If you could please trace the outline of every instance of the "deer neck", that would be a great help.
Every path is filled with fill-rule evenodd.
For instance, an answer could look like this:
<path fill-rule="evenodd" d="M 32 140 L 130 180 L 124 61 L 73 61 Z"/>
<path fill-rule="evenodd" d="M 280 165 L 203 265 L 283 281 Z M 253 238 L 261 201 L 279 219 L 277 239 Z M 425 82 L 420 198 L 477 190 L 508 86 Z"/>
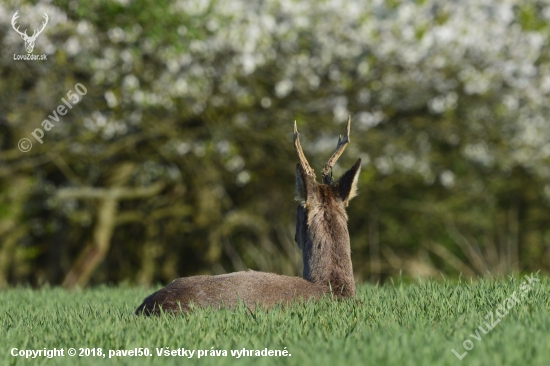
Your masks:
<path fill-rule="evenodd" d="M 326 207 L 321 205 L 317 207 L 307 211 L 307 226 L 304 233 L 305 240 L 302 250 L 304 266 L 303 278 L 307 280 L 325 287 L 327 291 L 331 291 L 335 296 L 342 297 L 354 296 L 356 292 L 351 259 L 350 240 L 347 225 L 347 216 L 343 208 L 338 206 Z"/>

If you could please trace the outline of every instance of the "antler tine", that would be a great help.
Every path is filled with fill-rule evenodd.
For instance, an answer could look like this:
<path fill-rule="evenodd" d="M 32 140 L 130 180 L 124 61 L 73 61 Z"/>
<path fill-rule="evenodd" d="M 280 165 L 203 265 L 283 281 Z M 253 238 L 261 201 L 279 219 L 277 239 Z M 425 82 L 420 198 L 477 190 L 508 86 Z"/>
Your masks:
<path fill-rule="evenodd" d="M 295 150 L 300 164 L 302 168 L 306 174 L 315 178 L 315 174 L 313 169 L 310 166 L 303 152 L 299 139 L 299 133 L 297 129 L 297 125 L 295 120 L 294 125 L 294 140 Z"/>
<path fill-rule="evenodd" d="M 41 33 L 42 33 L 46 26 L 48 22 L 49 18 L 47 14 L 45 13 L 43 17 L 45 18 L 45 22 L 43 22 L 43 24 L 42 29 L 35 35 L 37 36 Z M 37 32 L 37 30 L 34 31 Z M 33 35 L 34 37 L 34 34 Z"/>
<path fill-rule="evenodd" d="M 325 184 L 332 184 L 332 178 L 331 173 L 334 165 L 344 151 L 346 147 L 350 142 L 350 136 L 351 115 L 348 117 L 347 130 L 346 134 L 343 140 L 340 135 L 338 141 L 337 146 L 335 151 L 328 161 L 324 167 L 322 171 L 322 179 Z"/>
<path fill-rule="evenodd" d="M 25 29 L 25 33 L 24 33 L 19 30 L 19 26 L 18 25 L 16 29 L 16 20 L 19 18 L 18 11 L 16 11 L 12 18 L 12 22 L 11 23 L 14 30 L 21 35 L 27 35 Z"/>
<path fill-rule="evenodd" d="M 13 15 L 12 20 L 12 26 L 15 26 L 16 21 L 19 17 L 18 12 L 17 10 L 16 13 Z"/>

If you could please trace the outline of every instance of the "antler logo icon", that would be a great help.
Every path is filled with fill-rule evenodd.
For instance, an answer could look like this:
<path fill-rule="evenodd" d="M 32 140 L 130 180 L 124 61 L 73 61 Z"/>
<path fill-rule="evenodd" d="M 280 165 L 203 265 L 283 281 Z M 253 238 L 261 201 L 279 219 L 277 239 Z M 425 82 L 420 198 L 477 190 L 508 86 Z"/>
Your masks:
<path fill-rule="evenodd" d="M 25 43 L 25 46 L 27 53 L 32 53 L 37 37 L 42 33 L 48 22 L 48 15 L 44 13 L 45 22 L 43 22 L 42 29 L 38 30 L 34 30 L 33 35 L 29 37 L 26 32 L 27 32 L 26 28 L 24 32 L 19 31 L 19 27 L 16 28 L 16 21 L 19 16 L 18 11 L 13 15 L 11 24 L 15 31 L 20 34 Z"/>

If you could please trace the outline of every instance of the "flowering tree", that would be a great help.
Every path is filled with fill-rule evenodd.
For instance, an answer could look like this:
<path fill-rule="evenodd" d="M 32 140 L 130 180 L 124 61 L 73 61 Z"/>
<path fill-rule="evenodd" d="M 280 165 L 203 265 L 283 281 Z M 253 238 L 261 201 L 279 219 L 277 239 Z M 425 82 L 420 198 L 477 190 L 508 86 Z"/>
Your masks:
<path fill-rule="evenodd" d="M 360 183 L 361 194 L 349 209 L 356 276 L 375 279 L 405 269 L 409 274 L 434 275 L 442 271 L 472 275 L 545 267 L 550 263 L 550 233 L 546 228 L 550 195 L 550 136 L 547 101 L 550 86 L 548 42 L 550 7 L 539 1 L 388 2 L 351 0 L 316 2 L 276 1 L 156 1 L 74 1 L 58 5 L 14 1 L 0 4 L 0 37 L 2 44 L 0 95 L 0 149 L 3 220 L 0 226 L 0 281 L 42 280 L 69 285 L 125 279 L 146 283 L 204 271 L 219 272 L 250 267 L 291 274 L 299 270 L 301 258 L 293 242 L 292 192 L 294 159 L 291 140 L 292 122 L 297 119 L 314 167 L 320 167 L 335 147 L 334 134 L 352 114 L 352 142 L 341 162 L 343 168 L 360 155 L 364 165 Z M 47 55 L 47 61 L 16 61 L 13 55 L 24 53 L 23 42 L 9 24 L 16 10 L 21 28 L 37 28 L 45 12 L 50 21 L 36 42 L 34 53 Z M 79 82 L 88 92 L 48 131 L 43 122 Z M 17 142 L 27 137 L 33 145 L 29 152 L 21 152 Z M 36 128 L 43 131 L 43 144 L 35 139 Z"/>

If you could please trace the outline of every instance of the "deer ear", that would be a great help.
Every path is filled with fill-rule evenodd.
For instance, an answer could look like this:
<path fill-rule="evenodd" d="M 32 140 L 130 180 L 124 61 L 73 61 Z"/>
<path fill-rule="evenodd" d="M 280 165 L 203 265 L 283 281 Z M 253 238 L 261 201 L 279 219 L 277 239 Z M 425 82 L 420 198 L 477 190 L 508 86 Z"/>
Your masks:
<path fill-rule="evenodd" d="M 315 194 L 315 185 L 316 183 L 314 178 L 306 174 L 300 164 L 297 164 L 295 173 L 296 177 L 296 195 L 297 193 L 296 200 L 303 202 L 307 202 L 310 197 Z"/>
<path fill-rule="evenodd" d="M 350 200 L 357 195 L 357 184 L 360 171 L 361 167 L 361 159 L 358 159 L 355 165 L 350 169 L 342 175 L 337 184 L 338 195 L 345 205 L 346 206 L 348 205 Z"/>

